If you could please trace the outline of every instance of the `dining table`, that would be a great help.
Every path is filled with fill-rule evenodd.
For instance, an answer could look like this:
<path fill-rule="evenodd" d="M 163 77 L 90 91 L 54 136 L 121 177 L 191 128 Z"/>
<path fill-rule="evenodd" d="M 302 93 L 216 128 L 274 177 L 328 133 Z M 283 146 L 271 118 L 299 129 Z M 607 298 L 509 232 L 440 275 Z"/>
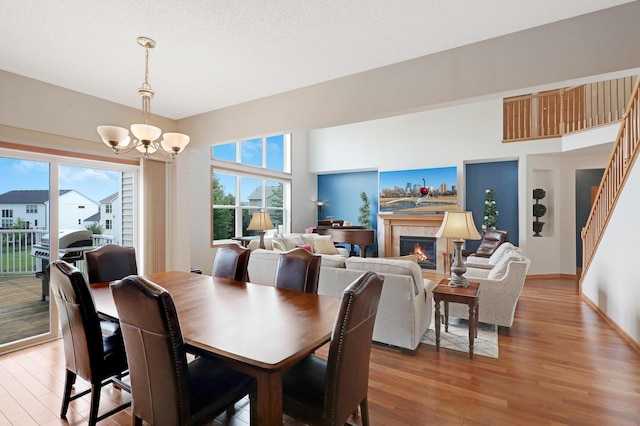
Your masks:
<path fill-rule="evenodd" d="M 173 298 L 187 351 L 202 356 L 215 357 L 229 367 L 253 376 L 257 381 L 256 407 L 252 408 L 251 425 L 273 425 L 282 423 L 282 375 L 301 360 L 329 341 L 340 306 L 340 300 L 333 297 L 281 289 L 269 286 L 178 271 L 145 274 L 144 277 L 169 291 Z M 101 316 L 117 321 L 118 316 L 109 283 L 90 284 L 97 310 Z"/>

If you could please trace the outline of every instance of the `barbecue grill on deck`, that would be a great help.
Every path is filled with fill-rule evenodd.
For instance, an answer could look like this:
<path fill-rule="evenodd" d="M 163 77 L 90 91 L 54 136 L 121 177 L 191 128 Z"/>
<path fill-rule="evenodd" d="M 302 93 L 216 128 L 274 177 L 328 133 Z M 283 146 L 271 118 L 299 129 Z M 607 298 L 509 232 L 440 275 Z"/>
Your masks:
<path fill-rule="evenodd" d="M 83 259 L 84 252 L 94 249 L 92 232 L 88 230 L 61 230 L 59 234 L 59 245 L 58 258 L 67 262 L 74 264 L 78 261 Z M 34 274 L 42 280 L 42 300 L 44 301 L 49 294 L 49 272 L 50 254 L 50 238 L 49 234 L 44 234 L 41 239 L 40 244 L 35 244 L 32 246 L 31 255 L 39 259 L 39 271 Z"/>

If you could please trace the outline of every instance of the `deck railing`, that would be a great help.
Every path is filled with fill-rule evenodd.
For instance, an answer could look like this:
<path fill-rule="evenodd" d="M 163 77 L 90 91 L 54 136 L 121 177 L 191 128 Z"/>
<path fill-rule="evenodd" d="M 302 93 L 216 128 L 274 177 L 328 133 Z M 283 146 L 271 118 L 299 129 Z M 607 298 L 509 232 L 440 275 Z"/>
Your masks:
<path fill-rule="evenodd" d="M 621 126 L 614 147 L 597 193 L 595 197 L 589 217 L 581 233 L 583 244 L 583 254 L 582 277 L 588 268 L 612 213 L 629 173 L 635 162 L 638 154 L 640 142 L 640 110 L 639 79 L 635 83 L 629 103 L 623 116 Z"/>
<path fill-rule="evenodd" d="M 631 76 L 610 80 L 591 83 L 583 85 L 518 96 L 504 99 L 503 104 L 503 142 L 510 142 L 557 137 L 567 133 L 615 122 L 621 119 L 632 93 L 636 77 Z"/>
<path fill-rule="evenodd" d="M 48 234 L 49 230 L 24 229 L 26 230 L 14 229 L 0 229 L 0 275 L 9 275 L 32 274 L 39 271 L 40 267 L 40 259 L 31 255 L 32 244 L 39 244 L 43 235 Z M 115 241 L 115 237 L 107 235 L 93 235 L 93 245 L 98 247 Z"/>

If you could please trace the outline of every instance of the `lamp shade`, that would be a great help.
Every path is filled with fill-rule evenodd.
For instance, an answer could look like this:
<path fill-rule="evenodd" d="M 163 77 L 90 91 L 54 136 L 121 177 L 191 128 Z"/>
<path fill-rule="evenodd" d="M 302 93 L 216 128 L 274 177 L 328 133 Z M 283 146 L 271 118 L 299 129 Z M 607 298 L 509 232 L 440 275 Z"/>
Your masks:
<path fill-rule="evenodd" d="M 164 133 L 162 143 L 161 141 L 162 148 L 166 151 L 171 153 L 173 152 L 178 153 L 182 152 L 189 142 L 190 140 L 189 136 L 179 133 Z"/>
<path fill-rule="evenodd" d="M 473 219 L 472 212 L 446 212 L 441 226 L 436 234 L 436 238 L 448 238 L 470 240 L 479 240 L 481 238 L 475 226 Z"/>
<path fill-rule="evenodd" d="M 256 230 L 261 231 L 269 229 L 274 229 L 275 227 L 271 221 L 270 217 L 268 212 L 264 211 L 260 211 L 253 213 L 252 218 L 246 230 Z"/>

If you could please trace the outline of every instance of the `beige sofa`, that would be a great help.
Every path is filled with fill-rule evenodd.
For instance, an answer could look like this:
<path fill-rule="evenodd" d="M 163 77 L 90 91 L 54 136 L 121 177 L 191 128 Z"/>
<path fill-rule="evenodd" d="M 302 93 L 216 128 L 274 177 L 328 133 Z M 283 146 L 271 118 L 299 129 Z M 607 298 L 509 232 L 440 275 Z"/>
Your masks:
<path fill-rule="evenodd" d="M 432 281 L 423 279 L 419 265 L 414 261 L 396 259 L 351 257 L 340 262 L 337 258 L 330 258 L 323 254 L 318 290 L 319 294 L 340 297 L 347 286 L 366 271 L 373 271 L 385 277 L 373 334 L 373 341 L 399 348 L 405 351 L 414 351 L 430 324 L 432 316 L 432 289 L 436 286 Z M 248 267 L 249 280 L 255 284 L 273 285 L 279 252 L 265 249 L 254 249 L 251 254 Z"/>
<path fill-rule="evenodd" d="M 467 270 L 465 277 L 470 281 L 480 282 L 479 311 L 479 322 L 498 325 L 501 334 L 509 335 L 514 319 L 515 311 L 519 297 L 523 288 L 527 272 L 530 265 L 530 260 L 521 254 L 519 250 L 505 249 L 495 264 L 475 264 L 471 262 L 466 262 Z M 468 306 L 454 303 L 449 305 L 449 315 L 462 318 L 468 319 Z"/>

